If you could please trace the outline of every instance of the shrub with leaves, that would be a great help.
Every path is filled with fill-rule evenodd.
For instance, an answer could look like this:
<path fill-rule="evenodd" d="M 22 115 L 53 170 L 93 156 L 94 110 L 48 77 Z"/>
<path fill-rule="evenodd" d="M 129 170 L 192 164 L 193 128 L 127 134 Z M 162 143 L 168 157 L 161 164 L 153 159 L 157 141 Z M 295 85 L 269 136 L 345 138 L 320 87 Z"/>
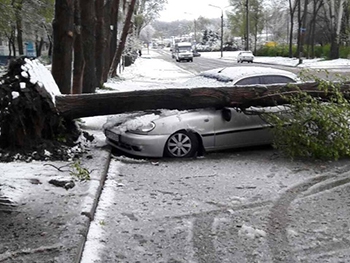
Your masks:
<path fill-rule="evenodd" d="M 340 89 L 342 82 L 334 82 L 318 80 L 320 91 L 325 92 L 328 96 L 327 100 L 312 96 L 305 91 L 301 91 L 291 96 L 285 97 L 290 106 L 287 116 L 279 114 L 265 114 L 264 118 L 274 126 L 274 146 L 291 158 L 302 157 L 308 157 L 318 159 L 336 160 L 341 157 L 350 156 L 350 131 L 349 127 L 350 113 L 350 103 Z"/>

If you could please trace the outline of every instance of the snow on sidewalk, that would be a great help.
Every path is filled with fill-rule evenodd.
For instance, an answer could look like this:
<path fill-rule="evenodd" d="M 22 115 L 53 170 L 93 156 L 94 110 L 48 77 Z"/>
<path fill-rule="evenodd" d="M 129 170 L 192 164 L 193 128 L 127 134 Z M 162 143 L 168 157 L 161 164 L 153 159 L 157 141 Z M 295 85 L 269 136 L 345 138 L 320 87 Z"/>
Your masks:
<path fill-rule="evenodd" d="M 174 84 L 184 81 L 193 76 L 193 74 L 176 66 L 176 64 L 166 61 L 160 58 L 160 54 L 150 49 L 149 53 L 137 58 L 135 62 L 131 66 L 125 67 L 123 71 L 118 74 L 121 79 L 112 79 L 105 83 L 105 87 L 119 91 L 129 91 L 143 89 L 159 89 L 166 88 Z"/>

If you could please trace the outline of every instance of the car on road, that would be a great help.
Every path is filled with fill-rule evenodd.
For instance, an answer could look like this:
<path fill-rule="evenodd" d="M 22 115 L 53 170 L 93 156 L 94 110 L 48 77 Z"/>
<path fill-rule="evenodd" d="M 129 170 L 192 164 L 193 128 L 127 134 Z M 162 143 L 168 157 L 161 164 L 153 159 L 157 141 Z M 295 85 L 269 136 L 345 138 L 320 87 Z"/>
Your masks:
<path fill-rule="evenodd" d="M 271 126 L 263 120 L 257 112 L 261 112 L 261 108 L 257 109 L 252 108 L 243 112 L 234 108 L 225 108 L 223 109 L 201 109 L 181 111 L 173 110 L 159 110 L 148 112 L 141 112 L 129 114 L 124 114 L 113 116 L 114 120 L 104 127 L 104 131 L 107 143 L 122 151 L 135 156 L 152 157 L 161 157 L 166 156 L 178 158 L 190 157 L 202 152 L 207 152 L 249 146 L 271 144 L 272 140 Z M 210 87 L 214 88 L 218 87 L 238 85 L 292 83 L 298 80 L 296 75 L 288 71 L 266 67 L 242 66 L 208 70 L 181 84 L 185 87 Z M 278 110 L 276 106 L 268 110 Z"/>
<path fill-rule="evenodd" d="M 188 42 L 180 42 L 175 45 L 175 51 L 173 55 L 174 59 L 175 57 L 176 62 L 186 61 L 189 62 L 193 62 L 193 54 L 192 43 Z"/>
<path fill-rule="evenodd" d="M 244 62 L 253 63 L 254 59 L 254 56 L 252 52 L 250 51 L 242 51 L 238 53 L 237 58 L 237 63 L 242 63 Z"/>

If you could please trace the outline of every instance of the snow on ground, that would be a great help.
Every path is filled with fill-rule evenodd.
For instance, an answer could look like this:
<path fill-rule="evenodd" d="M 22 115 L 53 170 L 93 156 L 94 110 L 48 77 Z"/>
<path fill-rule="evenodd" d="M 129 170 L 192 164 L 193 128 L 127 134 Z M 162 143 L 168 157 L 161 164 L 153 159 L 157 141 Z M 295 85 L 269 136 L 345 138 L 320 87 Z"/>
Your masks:
<path fill-rule="evenodd" d="M 306 68 L 317 68 L 321 69 L 338 68 L 345 68 L 350 67 L 350 59 L 344 59 L 326 60 L 318 58 L 314 59 L 303 59 L 301 64 L 299 64 L 299 58 L 273 57 L 264 57 L 256 56 L 253 61 L 260 63 L 275 64 L 295 67 Z M 240 51 L 224 51 L 221 59 L 221 52 L 202 52 L 201 55 L 202 57 L 213 58 L 236 61 L 237 60 L 237 56 Z"/>
<path fill-rule="evenodd" d="M 126 68 L 119 74 L 120 78 L 108 81 L 105 85 L 115 91 L 129 91 L 137 89 L 144 89 L 165 88 L 171 85 L 182 82 L 192 77 L 193 74 L 177 67 L 175 63 L 163 61 L 157 52 L 150 50 L 149 53 L 145 51 L 143 56 L 137 59 L 134 64 Z M 7 196 L 13 196 L 17 201 L 21 196 L 22 185 L 15 185 L 11 177 L 21 176 L 30 170 L 32 174 L 40 174 L 44 170 L 40 163 L 34 162 L 28 163 L 18 162 L 8 164 L 0 163 L 1 182 L 5 182 L 1 189 L 1 194 Z M 83 118 L 80 124 L 82 128 L 90 133 L 94 134 L 96 138 L 94 142 L 97 146 L 101 146 L 105 144 L 105 138 L 102 132 L 102 126 L 108 121 L 106 116 Z M 59 93 L 51 75 L 44 67 L 37 67 L 39 71 L 35 72 L 31 71 L 36 61 L 28 64 L 26 68 L 33 77 L 33 81 L 38 81 L 44 84 L 45 86 L 53 96 Z M 350 60 L 346 59 L 340 59 L 329 61 L 322 61 L 315 59 L 311 60 L 304 60 L 302 65 L 298 67 L 323 68 L 345 68 L 350 66 Z M 276 57 L 255 57 L 255 62 L 266 63 L 271 63 L 292 66 L 296 66 L 299 60 L 295 59 Z M 222 59 L 235 61 L 238 52 L 228 52 L 224 51 Z M 200 56 L 220 59 L 221 52 L 203 52 Z M 13 190 L 17 188 L 15 196 Z"/>
<path fill-rule="evenodd" d="M 149 54 L 145 55 L 138 59 L 130 67 L 126 67 L 124 71 L 120 73 L 120 79 L 116 80 L 108 81 L 105 86 L 118 91 L 130 91 L 136 89 L 140 89 L 165 88 L 169 85 L 182 82 L 194 75 L 177 67 L 175 63 L 167 62 L 159 58 L 158 53 L 150 50 Z M 43 175 L 48 168 L 43 166 L 43 163 L 37 162 L 14 162 L 12 163 L 0 163 L 1 187 L 0 195 L 10 196 L 17 201 L 23 196 L 26 191 L 20 183 L 22 180 L 12 180 L 12 178 L 25 177 L 31 174 Z M 83 129 L 95 135 L 96 139 L 93 143 L 100 146 L 105 144 L 105 139 L 102 131 L 102 127 L 106 122 L 106 115 L 97 117 L 83 118 L 80 124 Z M 304 60 L 301 66 L 313 68 L 340 68 L 349 67 L 350 63 L 348 59 L 340 59 L 330 61 Z M 40 67 L 40 71 L 33 75 L 35 81 L 39 81 L 45 85 L 53 96 L 60 93 L 57 90 L 57 85 L 52 81 L 52 77 L 48 71 Z M 296 59 L 282 58 L 276 57 L 272 58 L 262 57 L 256 57 L 255 60 L 264 63 L 271 63 L 296 66 Z M 223 59 L 235 60 L 237 52 L 223 52 Z M 214 52 L 210 53 L 202 53 L 202 57 L 210 57 L 220 59 L 220 52 Z M 56 166 L 58 167 L 63 164 L 60 162 Z M 28 70 L 32 67 L 29 64 Z"/>
<path fill-rule="evenodd" d="M 112 204 L 116 202 L 115 195 L 115 188 L 124 186 L 118 182 L 119 178 L 119 174 L 120 168 L 123 165 L 122 162 L 118 163 L 115 162 L 115 167 L 109 170 L 108 175 L 108 180 L 106 180 L 104 189 L 104 193 L 101 197 L 99 204 L 99 208 L 96 214 L 94 219 L 91 223 L 89 230 L 88 238 L 84 248 L 84 252 L 82 256 L 81 263 L 99 262 L 100 259 L 97 251 L 103 251 L 104 244 L 109 241 L 104 239 L 105 233 L 104 227 L 105 225 L 105 219 Z M 100 204 L 103 204 L 102 207 Z"/>
<path fill-rule="evenodd" d="M 193 74 L 178 67 L 177 67 L 175 63 L 170 63 L 163 60 L 158 57 L 160 56 L 158 53 L 150 51 L 150 54 L 143 55 L 136 60 L 135 63 L 130 66 L 125 68 L 123 72 L 119 73 L 120 79 L 112 79 L 105 83 L 105 87 L 110 88 L 114 90 L 121 91 L 130 91 L 138 89 L 159 89 L 166 88 L 180 81 L 183 81 L 193 76 Z"/>

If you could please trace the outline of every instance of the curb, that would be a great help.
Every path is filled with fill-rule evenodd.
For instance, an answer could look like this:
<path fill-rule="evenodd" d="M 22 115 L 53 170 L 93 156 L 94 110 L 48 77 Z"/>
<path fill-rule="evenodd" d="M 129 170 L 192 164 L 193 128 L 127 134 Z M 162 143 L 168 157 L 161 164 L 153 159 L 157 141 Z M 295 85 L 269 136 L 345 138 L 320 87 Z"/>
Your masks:
<path fill-rule="evenodd" d="M 79 242 L 76 256 L 74 262 L 76 263 L 80 263 L 84 249 L 88 234 L 91 223 L 94 219 L 94 215 L 96 211 L 101 194 L 106 180 L 111 159 L 111 148 L 106 146 L 106 147 L 98 149 L 93 149 L 91 155 L 93 156 L 94 162 L 89 162 L 89 159 L 85 159 L 84 164 L 91 172 L 91 176 L 89 190 L 89 194 L 85 198 L 83 202 L 83 207 L 81 215 L 85 216 L 86 220 L 86 226 L 84 230 L 81 234 L 81 239 Z M 95 163 L 102 164 L 98 167 L 91 167 L 90 163 Z M 103 166 L 102 170 L 101 166 Z M 93 172 L 96 171 L 96 173 Z"/>

